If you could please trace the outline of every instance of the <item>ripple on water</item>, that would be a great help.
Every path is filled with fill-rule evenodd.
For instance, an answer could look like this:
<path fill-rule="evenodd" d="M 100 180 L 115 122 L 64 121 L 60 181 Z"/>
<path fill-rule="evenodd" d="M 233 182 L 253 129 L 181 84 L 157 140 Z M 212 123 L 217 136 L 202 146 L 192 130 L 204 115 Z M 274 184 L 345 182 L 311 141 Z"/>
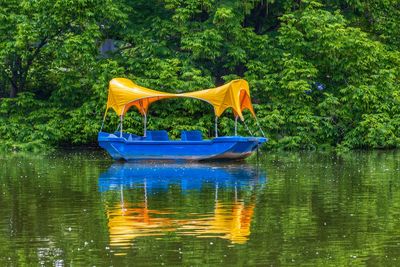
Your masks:
<path fill-rule="evenodd" d="M 160 165 L 120 164 L 116 167 L 100 156 L 81 152 L 47 156 L 23 155 L 1 156 L 0 167 L 0 266 L 17 265 L 106 265 L 121 266 L 134 262 L 140 265 L 262 265 L 377 265 L 396 266 L 400 249 L 400 181 L 398 177 L 400 153 L 358 153 L 340 156 L 314 153 L 288 153 L 267 155 L 258 168 L 250 164 L 210 165 L 205 164 L 185 165 Z"/>

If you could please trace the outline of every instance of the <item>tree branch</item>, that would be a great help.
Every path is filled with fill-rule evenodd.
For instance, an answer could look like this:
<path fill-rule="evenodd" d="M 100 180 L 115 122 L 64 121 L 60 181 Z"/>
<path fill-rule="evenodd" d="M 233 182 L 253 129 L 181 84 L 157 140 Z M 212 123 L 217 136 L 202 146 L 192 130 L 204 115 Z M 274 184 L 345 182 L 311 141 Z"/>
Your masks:
<path fill-rule="evenodd" d="M 129 44 L 131 45 L 128 45 L 124 47 L 117 49 L 114 51 L 113 50 L 111 54 L 115 54 L 114 55 L 124 50 L 131 49 L 131 48 L 135 48 L 135 45 L 133 44 Z"/>
<path fill-rule="evenodd" d="M 28 69 L 33 62 L 33 61 L 39 53 L 40 51 L 43 47 L 45 45 L 48 43 L 48 36 L 45 36 L 41 41 L 39 44 L 36 48 L 32 55 L 28 58 L 27 63 L 25 69 Z"/>

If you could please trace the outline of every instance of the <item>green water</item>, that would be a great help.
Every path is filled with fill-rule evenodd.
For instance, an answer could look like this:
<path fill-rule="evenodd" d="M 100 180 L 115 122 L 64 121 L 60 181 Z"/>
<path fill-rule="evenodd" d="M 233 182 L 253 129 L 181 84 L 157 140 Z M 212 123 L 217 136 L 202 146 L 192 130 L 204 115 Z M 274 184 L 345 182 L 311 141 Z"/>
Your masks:
<path fill-rule="evenodd" d="M 0 266 L 125 266 L 175 265 L 196 266 L 212 265 L 245 266 L 317 265 L 332 266 L 400 266 L 400 152 L 359 152 L 339 156 L 317 153 L 285 153 L 268 155 L 262 158 L 258 168 L 254 163 L 222 165 L 218 164 L 174 166 L 148 164 L 142 165 L 115 165 L 100 151 L 83 152 L 60 152 L 50 155 L 16 154 L 0 154 Z"/>

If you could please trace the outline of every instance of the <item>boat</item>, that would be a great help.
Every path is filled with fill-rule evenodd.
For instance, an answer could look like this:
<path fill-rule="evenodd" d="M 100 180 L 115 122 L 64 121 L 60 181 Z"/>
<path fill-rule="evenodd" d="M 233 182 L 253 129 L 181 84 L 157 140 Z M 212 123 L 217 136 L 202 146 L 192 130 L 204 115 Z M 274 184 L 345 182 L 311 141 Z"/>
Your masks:
<path fill-rule="evenodd" d="M 259 126 L 251 101 L 248 82 L 241 79 L 232 81 L 219 87 L 191 92 L 176 94 L 158 91 L 140 86 L 125 78 L 115 78 L 110 81 L 109 86 L 107 105 L 101 129 L 98 134 L 99 146 L 106 150 L 113 159 L 130 161 L 135 160 L 183 160 L 187 161 L 220 160 L 240 160 L 249 156 L 268 140 L 261 129 L 262 137 L 242 136 L 237 136 L 237 125 L 239 117 L 244 123 L 244 117 L 242 111 L 249 110 Z M 147 130 L 147 117 L 150 104 L 156 101 L 172 98 L 190 98 L 204 101 L 214 106 L 215 120 L 215 138 L 204 140 L 202 134 L 199 130 L 193 130 L 181 131 L 181 140 L 171 140 L 166 130 Z M 123 117 L 131 107 L 136 107 L 144 118 L 143 136 L 123 132 Z M 218 119 L 227 108 L 232 108 L 235 118 L 235 136 L 218 136 Z M 118 131 L 112 133 L 102 132 L 107 113 L 110 108 L 114 110 L 120 119 Z"/>

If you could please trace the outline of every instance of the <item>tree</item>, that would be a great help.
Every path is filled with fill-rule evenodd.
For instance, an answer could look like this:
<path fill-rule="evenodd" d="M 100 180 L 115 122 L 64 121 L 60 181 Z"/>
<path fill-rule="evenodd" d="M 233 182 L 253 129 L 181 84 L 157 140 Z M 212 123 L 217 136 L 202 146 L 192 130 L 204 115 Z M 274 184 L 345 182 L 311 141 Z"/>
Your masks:
<path fill-rule="evenodd" d="M 376 0 L 365 2 L 345 0 L 330 1 L 320 0 L 288 1 L 260 0 L 245 1 L 187 0 L 125 0 L 113 1 L 85 0 L 53 1 L 45 0 L 16 2 L 0 0 L 2 4 L 0 8 L 0 95 L 19 96 L 15 100 L 3 99 L 0 110 L 0 121 L 14 121 L 0 124 L 0 133 L 10 143 L 28 143 L 44 139 L 43 143 L 59 144 L 68 143 L 84 144 L 94 142 L 106 99 L 108 81 L 114 77 L 128 77 L 141 85 L 160 90 L 178 92 L 214 87 L 239 77 L 249 81 L 253 100 L 261 124 L 270 139 L 268 146 L 289 149 L 313 149 L 319 146 L 335 146 L 353 148 L 387 148 L 400 146 L 400 65 L 398 0 Z M 149 127 L 169 129 L 173 137 L 177 137 L 182 129 L 200 129 L 211 136 L 213 125 L 212 111 L 206 104 L 188 100 L 154 103 L 155 107 L 150 109 Z M 125 130 L 141 134 L 140 116 L 132 110 L 126 117 Z M 232 134 L 233 125 L 232 116 L 228 112 L 220 120 L 222 134 Z M 105 40 L 112 49 L 105 55 L 98 52 Z M 106 130 L 111 130 L 117 123 L 111 112 Z M 35 135 L 29 128 L 34 121 Z M 247 134 L 246 128 L 242 127 L 239 132 Z"/>
<path fill-rule="evenodd" d="M 32 83 L 36 79 L 40 79 L 42 66 L 50 67 L 53 60 L 64 56 L 62 47 L 66 45 L 96 49 L 104 27 L 109 27 L 116 21 L 124 19 L 124 14 L 120 12 L 120 4 L 116 1 L 90 1 L 86 0 L 56 1 L 44 0 L 32 1 L 0 0 L 0 23 L 1 27 L 0 44 L 0 66 L 2 74 L 7 80 L 5 87 L 9 88 L 9 96 L 13 98 L 20 92 L 25 91 L 28 83 Z M 53 66 L 57 68 L 62 66 Z"/>

